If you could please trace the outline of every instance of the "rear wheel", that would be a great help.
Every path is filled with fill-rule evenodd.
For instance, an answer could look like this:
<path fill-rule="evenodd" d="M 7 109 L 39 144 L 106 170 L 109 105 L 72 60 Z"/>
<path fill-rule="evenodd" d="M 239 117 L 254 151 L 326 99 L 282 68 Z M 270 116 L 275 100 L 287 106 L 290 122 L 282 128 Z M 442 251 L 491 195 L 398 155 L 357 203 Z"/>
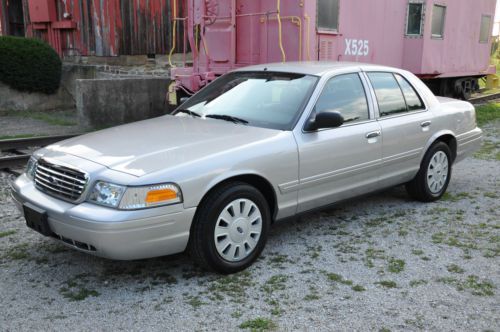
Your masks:
<path fill-rule="evenodd" d="M 442 142 L 437 142 L 431 146 L 425 155 L 421 164 L 420 169 L 416 176 L 413 180 L 406 184 L 406 188 L 411 197 L 424 202 L 430 202 L 439 199 L 445 192 L 450 181 L 452 164 L 451 153 L 450 149 L 446 143 Z"/>
<path fill-rule="evenodd" d="M 268 204 L 263 195 L 255 188 L 245 183 L 237 182 L 224 185 L 211 192 L 199 207 L 191 230 L 190 251 L 194 260 L 204 267 L 222 273 L 232 273 L 240 271 L 252 264 L 260 254 L 265 245 L 271 218 Z"/>

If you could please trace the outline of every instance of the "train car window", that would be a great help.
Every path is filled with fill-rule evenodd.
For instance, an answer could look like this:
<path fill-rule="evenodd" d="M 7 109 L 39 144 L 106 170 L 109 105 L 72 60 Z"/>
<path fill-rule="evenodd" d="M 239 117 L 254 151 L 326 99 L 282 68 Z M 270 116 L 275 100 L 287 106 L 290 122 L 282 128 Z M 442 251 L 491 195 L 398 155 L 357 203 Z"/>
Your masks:
<path fill-rule="evenodd" d="M 491 16 L 487 15 L 482 15 L 480 31 L 480 43 L 488 43 L 491 32 Z"/>
<path fill-rule="evenodd" d="M 373 72 L 367 74 L 374 89 L 378 104 L 380 116 L 383 117 L 407 112 L 407 106 L 401 89 L 393 74 L 391 73 Z"/>
<path fill-rule="evenodd" d="M 416 91 L 410 83 L 403 77 L 397 74 L 394 74 L 400 86 L 406 101 L 407 106 L 409 111 L 424 110 L 425 106 L 420 97 Z"/>
<path fill-rule="evenodd" d="M 339 0 L 317 0 L 317 24 L 318 30 L 334 31 L 338 31 L 339 13 Z"/>
<path fill-rule="evenodd" d="M 438 5 L 434 5 L 433 7 L 432 18 L 432 26 L 431 30 L 432 38 L 443 38 L 444 34 L 446 7 L 444 6 Z"/>
<path fill-rule="evenodd" d="M 316 104 L 315 110 L 318 113 L 326 111 L 338 111 L 344 118 L 344 123 L 348 123 L 361 121 L 365 121 L 369 119 L 369 113 L 368 104 L 364 88 L 360 78 L 358 74 L 343 74 L 335 77 L 329 80 L 326 84 Z"/>
<path fill-rule="evenodd" d="M 422 30 L 423 8 L 423 3 L 409 3 L 408 5 L 407 22 L 407 26 L 406 35 L 415 36 L 420 36 Z"/>

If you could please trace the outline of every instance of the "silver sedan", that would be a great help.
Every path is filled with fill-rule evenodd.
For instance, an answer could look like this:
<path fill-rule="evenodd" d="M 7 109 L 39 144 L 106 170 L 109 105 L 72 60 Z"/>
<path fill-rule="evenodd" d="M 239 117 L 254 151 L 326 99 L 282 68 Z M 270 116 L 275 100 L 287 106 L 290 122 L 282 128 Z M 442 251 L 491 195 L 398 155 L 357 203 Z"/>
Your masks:
<path fill-rule="evenodd" d="M 269 228 L 274 221 L 291 217 L 359 195 L 390 186 L 405 184 L 410 197 L 426 202 L 438 200 L 447 189 L 453 164 L 464 158 L 480 145 L 482 133 L 476 124 L 474 107 L 467 102 L 437 97 L 416 77 L 408 72 L 392 68 L 354 63 L 301 63 L 258 65 L 237 70 L 222 76 L 180 105 L 173 114 L 104 130 L 67 140 L 36 151 L 29 162 L 25 173 L 12 184 L 12 196 L 25 217 L 28 226 L 44 235 L 53 237 L 78 250 L 112 259 L 129 260 L 172 254 L 188 249 L 196 261 L 205 267 L 224 273 L 232 273 L 246 268 L 259 256 L 265 245 Z"/>

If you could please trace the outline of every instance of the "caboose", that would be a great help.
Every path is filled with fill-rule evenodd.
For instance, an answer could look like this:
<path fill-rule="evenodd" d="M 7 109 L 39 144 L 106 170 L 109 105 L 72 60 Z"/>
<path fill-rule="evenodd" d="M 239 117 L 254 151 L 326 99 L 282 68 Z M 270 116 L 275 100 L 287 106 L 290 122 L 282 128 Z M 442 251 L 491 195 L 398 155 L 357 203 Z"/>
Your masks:
<path fill-rule="evenodd" d="M 436 94 L 468 99 L 473 91 L 478 89 L 478 79 L 496 72 L 495 67 L 490 65 L 491 35 L 496 4 L 495 0 L 266 0 L 172 0 L 171 56 L 176 49 L 191 53 L 192 57 L 185 56 L 182 63 L 172 63 L 171 75 L 173 82 L 169 89 L 169 102 L 176 105 L 180 95 L 192 94 L 219 76 L 235 68 L 261 63 L 276 62 L 325 60 L 330 61 L 349 61 L 387 65 L 407 69 L 423 79 Z M 175 45 L 181 32 L 183 45 Z"/>

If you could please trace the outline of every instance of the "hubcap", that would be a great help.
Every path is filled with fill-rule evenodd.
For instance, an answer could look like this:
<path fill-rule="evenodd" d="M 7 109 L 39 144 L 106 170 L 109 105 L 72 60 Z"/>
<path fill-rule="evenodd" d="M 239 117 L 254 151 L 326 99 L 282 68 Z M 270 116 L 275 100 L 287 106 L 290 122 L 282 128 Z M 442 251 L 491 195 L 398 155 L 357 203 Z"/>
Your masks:
<path fill-rule="evenodd" d="M 430 161 L 427 172 L 427 184 L 430 191 L 434 194 L 439 193 L 443 188 L 447 180 L 448 176 L 448 169 L 449 167 L 447 155 L 442 151 L 437 151 L 433 156 Z"/>
<path fill-rule="evenodd" d="M 262 229 L 262 218 L 260 210 L 255 203 L 248 199 L 237 199 L 228 204 L 222 211 L 219 216 L 215 227 L 214 236 L 215 245 L 218 253 L 221 257 L 228 261 L 234 262 L 243 260 L 251 254 L 255 248 L 261 235 Z"/>

